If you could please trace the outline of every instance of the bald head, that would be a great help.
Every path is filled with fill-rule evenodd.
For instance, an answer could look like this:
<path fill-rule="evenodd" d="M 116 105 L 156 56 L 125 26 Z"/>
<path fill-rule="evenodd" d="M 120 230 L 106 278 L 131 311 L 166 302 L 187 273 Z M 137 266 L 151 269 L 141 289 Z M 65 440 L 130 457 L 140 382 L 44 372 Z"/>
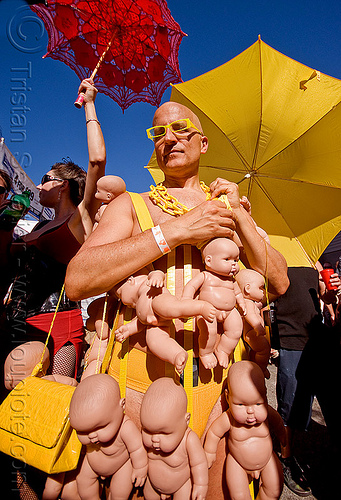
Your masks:
<path fill-rule="evenodd" d="M 250 269 L 243 269 L 239 271 L 240 272 L 236 275 L 236 279 L 241 289 L 243 290 L 247 284 L 254 282 L 257 283 L 264 284 L 264 278 L 261 274 L 254 270 Z"/>
<path fill-rule="evenodd" d="M 162 122 L 164 115 L 170 113 L 176 116 L 173 121 L 178 119 L 189 118 L 196 127 L 202 132 L 203 132 L 202 126 L 199 119 L 195 113 L 187 107 L 179 103 L 171 101 L 168 101 L 161 105 L 155 112 L 153 122 L 153 126 L 163 124 Z"/>
<path fill-rule="evenodd" d="M 260 367 L 256 363 L 249 361 L 245 360 L 243 361 L 239 361 L 233 364 L 230 368 L 227 376 L 228 390 L 230 394 L 236 392 L 249 391 L 250 386 L 263 396 L 266 396 L 266 388 L 264 375 Z"/>
<path fill-rule="evenodd" d="M 178 415 L 185 414 L 187 410 L 187 398 L 186 393 L 183 387 L 175 382 L 172 378 L 164 377 L 159 379 L 158 379 L 151 384 L 144 396 L 141 408 L 141 421 L 144 420 L 145 415 L 161 415 L 165 413 L 169 414 L 175 410 L 176 410 Z"/>
<path fill-rule="evenodd" d="M 18 346 L 10 352 L 5 361 L 4 366 L 4 371 L 5 387 L 9 390 L 13 389 L 19 382 L 31 374 L 36 365 L 40 362 L 43 353 L 44 351 L 43 364 L 43 370 L 45 374 L 50 364 L 49 353 L 47 348 L 45 349 L 44 343 L 37 341 L 31 341 Z"/>
<path fill-rule="evenodd" d="M 104 406 L 109 407 L 117 405 L 120 400 L 120 392 L 118 384 L 109 374 L 95 374 L 87 377 L 80 382 L 73 395 L 70 406 L 70 418 L 77 419 L 81 419 L 83 412 L 100 412 L 100 408 Z"/>

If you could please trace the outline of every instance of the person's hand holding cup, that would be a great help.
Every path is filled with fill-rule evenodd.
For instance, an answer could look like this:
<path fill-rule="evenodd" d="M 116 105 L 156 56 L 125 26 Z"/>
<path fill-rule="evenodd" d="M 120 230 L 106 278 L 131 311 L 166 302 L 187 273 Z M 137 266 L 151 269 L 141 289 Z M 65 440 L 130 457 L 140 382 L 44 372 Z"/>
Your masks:
<path fill-rule="evenodd" d="M 327 269 L 322 269 L 320 272 L 322 278 L 325 284 L 328 291 L 331 290 L 337 290 L 338 286 L 332 283 L 333 279 L 331 281 L 331 278 L 338 278 L 338 274 L 331 268 L 325 268 Z"/>

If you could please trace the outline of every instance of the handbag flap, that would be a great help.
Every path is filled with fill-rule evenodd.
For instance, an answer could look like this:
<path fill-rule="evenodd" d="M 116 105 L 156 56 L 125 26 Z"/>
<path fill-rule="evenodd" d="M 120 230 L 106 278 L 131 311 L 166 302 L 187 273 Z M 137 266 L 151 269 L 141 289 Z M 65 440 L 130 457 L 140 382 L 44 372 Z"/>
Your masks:
<path fill-rule="evenodd" d="M 53 448 L 56 444 L 69 419 L 69 406 L 75 387 L 35 377 L 28 377 L 23 380 L 13 389 L 0 406 L 0 428 L 14 435 L 25 439 L 47 448 Z"/>

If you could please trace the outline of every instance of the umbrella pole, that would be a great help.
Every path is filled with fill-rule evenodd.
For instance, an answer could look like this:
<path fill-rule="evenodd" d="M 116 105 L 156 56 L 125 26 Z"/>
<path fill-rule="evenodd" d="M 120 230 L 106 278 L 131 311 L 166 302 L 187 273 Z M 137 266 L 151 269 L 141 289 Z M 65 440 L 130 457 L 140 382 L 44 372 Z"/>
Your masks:
<path fill-rule="evenodd" d="M 115 30 L 110 41 L 109 42 L 106 48 L 99 59 L 97 64 L 90 77 L 91 80 L 93 80 L 105 57 L 113 41 L 116 34 L 116 30 Z M 81 92 L 74 103 L 75 107 L 79 109 L 82 107 L 85 95 L 85 93 Z"/>

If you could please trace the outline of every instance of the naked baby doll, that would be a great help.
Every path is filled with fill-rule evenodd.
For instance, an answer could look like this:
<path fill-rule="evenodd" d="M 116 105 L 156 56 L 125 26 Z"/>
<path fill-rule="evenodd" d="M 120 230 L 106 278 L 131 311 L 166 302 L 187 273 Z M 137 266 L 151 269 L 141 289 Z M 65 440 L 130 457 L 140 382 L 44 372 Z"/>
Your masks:
<path fill-rule="evenodd" d="M 151 500 L 167 497 L 173 495 L 173 500 L 186 500 L 191 499 L 201 500 L 205 499 L 208 487 L 208 468 L 204 450 L 196 433 L 188 427 L 190 415 L 187 411 L 187 397 L 184 389 L 171 378 L 164 377 L 153 382 L 145 393 L 142 403 L 140 416 L 143 441 L 148 453 L 148 474 L 144 489 L 144 499 Z"/>
<path fill-rule="evenodd" d="M 270 345 L 265 335 L 264 321 L 261 314 L 261 310 L 263 306 L 265 286 L 264 277 L 256 271 L 249 269 L 243 269 L 236 275 L 236 279 L 243 294 L 246 305 L 246 313 L 243 318 L 243 332 L 244 338 L 251 348 L 251 359 L 257 363 L 261 368 L 265 376 L 269 379 L 269 373 L 267 369 L 270 353 Z"/>
<path fill-rule="evenodd" d="M 76 430 L 80 442 L 86 446 L 86 453 L 76 479 L 79 494 L 82 500 L 100 500 L 98 477 L 111 477 L 110 486 L 110 499 L 128 499 L 134 483 L 138 487 L 143 485 L 146 477 L 148 464 L 146 451 L 143 446 L 141 434 L 130 418 L 124 415 L 125 400 L 121 398 L 118 384 L 109 374 L 94 374 L 82 380 L 76 389 L 71 400 L 69 413 L 71 426 Z"/>
<path fill-rule="evenodd" d="M 163 360 L 173 364 L 180 375 L 185 367 L 188 355 L 186 351 L 170 336 L 171 318 L 184 318 L 200 314 L 209 322 L 214 320 L 216 311 L 211 304 L 201 300 L 179 300 L 169 292 L 165 286 L 165 274 L 158 270 L 145 275 L 134 276 L 130 278 L 116 289 L 116 293 L 123 303 L 136 309 L 136 317 L 129 323 L 118 328 L 115 333 L 117 340 L 121 342 L 128 337 L 146 328 L 146 343 L 151 352 Z"/>
<path fill-rule="evenodd" d="M 228 452 L 225 468 L 227 484 L 231 498 L 251 499 L 249 491 L 250 478 L 261 479 L 257 500 L 276 500 L 280 497 L 283 486 L 283 474 L 280 462 L 274 451 L 269 429 L 269 425 L 273 428 L 279 439 L 285 447 L 286 437 L 284 424 L 279 414 L 267 404 L 265 381 L 261 368 L 256 364 L 250 361 L 239 361 L 230 367 L 227 378 L 228 386 L 227 400 L 230 407 L 213 422 L 207 433 L 204 446 L 209 467 L 215 462 L 218 443 L 223 436 L 228 433 Z"/>
<path fill-rule="evenodd" d="M 50 365 L 50 358 L 49 351 L 42 342 L 36 341 L 29 341 L 18 346 L 9 353 L 4 364 L 4 382 L 6 389 L 10 390 L 14 389 L 17 384 L 25 378 L 31 375 L 33 370 L 40 361 L 44 351 L 44 356 L 42 362 L 42 368 L 36 376 L 49 380 L 73 386 L 77 386 L 77 382 L 74 378 L 58 374 L 50 375 L 45 375 Z"/>
<path fill-rule="evenodd" d="M 192 298 L 199 290 L 199 299 L 209 302 L 218 310 L 216 317 L 213 322 L 209 322 L 204 318 L 198 318 L 197 322 L 199 330 L 199 356 L 204 367 L 208 369 L 214 368 L 218 362 L 223 368 L 228 368 L 229 357 L 242 334 L 242 318 L 236 307 L 237 303 L 244 315 L 246 311 L 245 301 L 238 284 L 235 280 L 235 276 L 239 270 L 238 260 L 239 256 L 238 246 L 231 240 L 224 238 L 217 238 L 208 242 L 202 249 L 202 255 L 205 265 L 205 270 L 190 280 L 184 288 L 182 299 Z M 221 322 L 223 326 L 223 333 L 217 343 L 217 322 Z"/>
<path fill-rule="evenodd" d="M 95 223 L 92 229 L 96 228 L 103 213 L 107 205 L 114 199 L 118 196 L 126 191 L 126 185 L 123 179 L 117 176 L 113 175 L 107 175 L 102 177 L 98 180 L 96 185 L 97 189 L 95 194 L 95 198 L 103 202 L 102 203 L 95 216 Z"/>

